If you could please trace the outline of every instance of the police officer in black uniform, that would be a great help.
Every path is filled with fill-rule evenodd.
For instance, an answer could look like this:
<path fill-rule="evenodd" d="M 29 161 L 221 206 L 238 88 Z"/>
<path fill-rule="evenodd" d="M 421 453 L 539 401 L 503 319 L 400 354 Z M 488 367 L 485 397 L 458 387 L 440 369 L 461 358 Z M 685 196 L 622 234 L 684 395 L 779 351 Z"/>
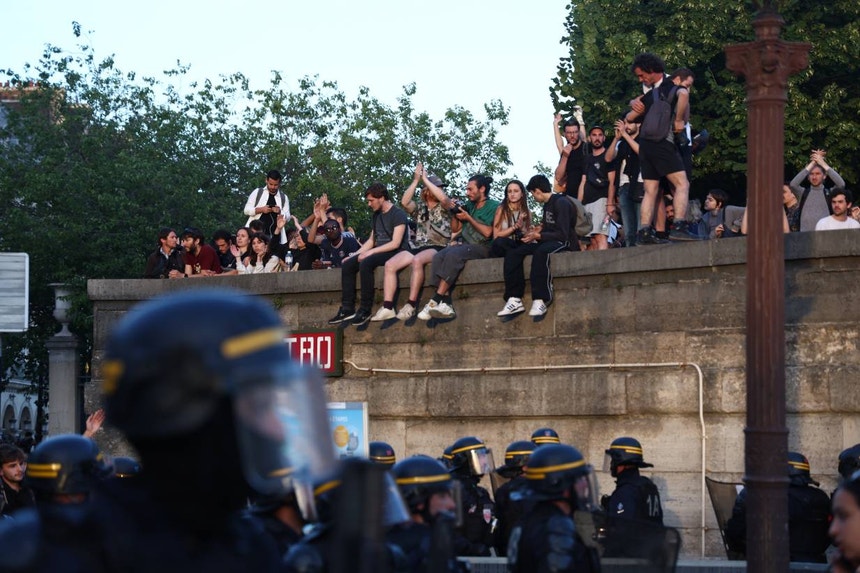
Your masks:
<path fill-rule="evenodd" d="M 791 561 L 825 563 L 825 552 L 830 543 L 828 532 L 830 511 L 830 497 L 817 487 L 819 483 L 811 478 L 810 467 L 807 458 L 798 452 L 788 452 L 788 463 L 789 485 L 788 492 L 789 514 L 789 548 Z M 727 523 L 725 535 L 730 549 L 742 555 L 746 554 L 746 502 L 747 490 L 743 489 L 739 494 L 733 508 L 732 516 Z"/>
<path fill-rule="evenodd" d="M 511 493 L 522 489 L 526 483 L 523 473 L 524 467 L 537 446 L 531 441 L 514 441 L 506 448 L 504 464 L 495 470 L 496 475 L 507 480 L 495 489 L 494 494 L 497 522 L 494 534 L 494 547 L 498 556 L 506 556 L 508 539 L 513 526 L 518 523 L 524 512 L 524 503 L 520 500 L 511 500 Z"/>
<path fill-rule="evenodd" d="M 468 544 L 457 549 L 459 556 L 490 556 L 490 548 L 493 544 L 494 504 L 487 490 L 478 484 L 482 477 L 493 469 L 491 455 L 484 442 L 472 435 L 456 440 L 451 447 L 450 473 L 460 484 L 462 493 L 461 508 L 463 516 L 463 525 L 459 532 Z"/>
<path fill-rule="evenodd" d="M 519 523 L 513 528 L 508 545 L 509 570 L 513 573 L 565 573 L 570 572 L 585 573 L 601 571 L 597 551 L 586 545 L 576 529 L 573 516 L 575 510 L 590 512 L 595 509 L 596 490 L 591 466 L 586 463 L 581 453 L 574 447 L 564 444 L 549 444 L 537 448 L 530 459 L 524 473 L 528 486 L 521 495 L 534 504 Z"/>
<path fill-rule="evenodd" d="M 391 527 L 386 540 L 400 547 L 406 557 L 411 572 L 418 573 L 455 572 L 460 570 L 456 557 L 453 529 L 455 521 L 453 491 L 456 483 L 442 463 L 428 456 L 418 455 L 399 461 L 392 470 L 397 486 L 411 514 L 412 522 Z"/>
<path fill-rule="evenodd" d="M 306 534 L 299 542 L 291 547 L 284 558 L 287 573 L 365 572 L 384 573 L 408 573 L 406 558 L 400 548 L 384 540 L 384 529 L 409 520 L 409 516 L 388 472 L 369 460 L 353 458 L 342 460 L 334 472 L 314 483 L 312 513 L 305 513 L 306 520 L 313 522 L 305 528 Z M 370 480 L 379 478 L 379 483 L 386 485 L 367 496 Z"/>
<path fill-rule="evenodd" d="M 616 488 L 610 496 L 604 499 L 604 508 L 610 518 L 621 518 L 648 521 L 658 525 L 663 525 L 663 514 L 659 492 L 655 484 L 647 477 L 640 475 L 639 469 L 653 467 L 653 464 L 644 462 L 642 446 L 639 441 L 631 437 L 621 437 L 614 440 L 605 452 L 612 477 L 616 477 Z"/>
<path fill-rule="evenodd" d="M 395 452 L 392 446 L 385 442 L 379 441 L 374 441 L 369 443 L 369 459 L 374 462 L 382 465 L 387 469 L 391 469 L 397 461 Z"/>
<path fill-rule="evenodd" d="M 248 512 L 250 516 L 260 521 L 264 529 L 272 538 L 276 544 L 280 555 L 285 555 L 292 546 L 296 544 L 302 539 L 304 527 L 306 523 L 298 503 L 296 492 L 291 489 L 286 493 L 264 494 L 254 492 L 250 495 Z"/>
<path fill-rule="evenodd" d="M 111 472 L 111 467 L 106 463 L 97 446 L 89 439 L 79 435 L 62 435 L 47 439 L 35 448 L 30 455 L 24 481 L 34 492 L 37 506 L 17 512 L 14 519 L 3 521 L 0 527 L 0 571 L 21 573 L 107 571 L 107 564 L 102 557 L 100 529 L 110 524 L 99 523 L 94 507 L 98 486 Z"/>
<path fill-rule="evenodd" d="M 210 573 L 244 571 L 282 571 L 282 559 L 273 540 L 243 511 L 252 490 L 272 495 L 286 491 L 290 476 L 285 467 L 309 476 L 326 470 L 325 463 L 334 463 L 334 456 L 319 455 L 305 460 L 288 460 L 285 452 L 307 448 L 285 447 L 313 436 L 328 435 L 322 386 L 309 372 L 296 367 L 284 342 L 286 334 L 278 315 L 268 302 L 240 291 L 201 288 L 150 300 L 130 310 L 116 325 L 109 340 L 102 372 L 107 423 L 121 431 L 140 456 L 143 471 L 138 478 L 107 480 L 101 519 L 110 525 L 102 541 L 113 570 L 140 572 L 206 571 Z"/>

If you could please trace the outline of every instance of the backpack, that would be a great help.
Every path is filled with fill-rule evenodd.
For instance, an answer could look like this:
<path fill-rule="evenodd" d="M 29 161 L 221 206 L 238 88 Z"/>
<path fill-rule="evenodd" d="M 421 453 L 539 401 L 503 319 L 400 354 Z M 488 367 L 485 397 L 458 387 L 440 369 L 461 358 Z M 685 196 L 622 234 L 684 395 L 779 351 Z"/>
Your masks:
<path fill-rule="evenodd" d="M 665 97 L 660 88 L 653 88 L 651 92 L 643 97 L 650 97 L 654 98 L 654 92 L 658 95 L 660 99 L 655 99 L 644 117 L 640 129 L 640 135 L 643 139 L 654 142 L 658 142 L 667 139 L 672 132 L 674 112 L 674 107 L 671 103 L 676 99 L 677 86 L 673 85 L 671 89 Z"/>
<path fill-rule="evenodd" d="M 267 190 L 266 187 L 261 187 L 257 189 L 257 195 L 256 193 L 254 204 L 257 205 L 262 197 L 263 192 Z M 278 190 L 278 193 L 281 199 L 281 205 L 285 205 L 285 195 L 282 190 Z"/>
<path fill-rule="evenodd" d="M 569 195 L 564 195 L 572 203 L 576 214 L 576 218 L 572 220 L 572 233 L 577 237 L 582 237 L 587 236 L 592 233 L 593 227 L 592 214 L 586 211 L 582 203 L 577 199 Z"/>

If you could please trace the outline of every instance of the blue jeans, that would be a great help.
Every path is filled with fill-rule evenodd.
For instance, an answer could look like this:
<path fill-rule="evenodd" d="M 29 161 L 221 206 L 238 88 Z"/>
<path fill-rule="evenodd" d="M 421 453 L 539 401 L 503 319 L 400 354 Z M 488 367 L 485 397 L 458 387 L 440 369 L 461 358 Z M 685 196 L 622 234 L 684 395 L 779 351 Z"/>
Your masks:
<path fill-rule="evenodd" d="M 629 247 L 635 245 L 636 235 L 638 230 L 640 215 L 641 203 L 633 200 L 629 183 L 625 183 L 620 188 L 618 194 L 625 240 L 625 246 Z"/>

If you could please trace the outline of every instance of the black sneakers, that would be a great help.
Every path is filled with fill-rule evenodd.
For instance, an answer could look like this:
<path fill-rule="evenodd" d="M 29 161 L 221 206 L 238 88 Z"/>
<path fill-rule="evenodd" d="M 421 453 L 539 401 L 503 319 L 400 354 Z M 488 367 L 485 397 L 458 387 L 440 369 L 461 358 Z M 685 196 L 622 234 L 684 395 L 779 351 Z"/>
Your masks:
<path fill-rule="evenodd" d="M 661 244 L 665 244 L 669 242 L 656 236 L 654 229 L 650 226 L 644 226 L 637 231 L 636 238 L 636 245 Z"/>
<path fill-rule="evenodd" d="M 370 322 L 371 314 L 369 310 L 359 309 L 354 315 L 352 319 L 352 324 L 356 326 L 360 326 Z"/>
<path fill-rule="evenodd" d="M 336 315 L 327 322 L 332 325 L 341 323 L 352 319 L 356 316 L 356 312 L 353 310 L 346 310 L 341 307 Z"/>
<path fill-rule="evenodd" d="M 690 227 L 686 220 L 675 220 L 672 225 L 669 235 L 669 239 L 672 241 L 697 241 L 703 239 L 690 230 Z"/>

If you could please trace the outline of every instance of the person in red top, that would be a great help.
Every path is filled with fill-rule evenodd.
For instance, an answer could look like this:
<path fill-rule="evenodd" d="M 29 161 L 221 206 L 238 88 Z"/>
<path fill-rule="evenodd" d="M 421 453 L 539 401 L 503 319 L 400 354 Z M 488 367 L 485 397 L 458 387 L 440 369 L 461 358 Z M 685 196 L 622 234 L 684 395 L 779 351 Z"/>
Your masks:
<path fill-rule="evenodd" d="M 217 252 L 209 245 L 205 243 L 203 234 L 198 229 L 192 228 L 186 228 L 181 235 L 182 244 L 185 250 L 184 256 L 185 268 L 185 275 L 190 278 L 213 276 L 222 273 L 222 269 Z"/>

